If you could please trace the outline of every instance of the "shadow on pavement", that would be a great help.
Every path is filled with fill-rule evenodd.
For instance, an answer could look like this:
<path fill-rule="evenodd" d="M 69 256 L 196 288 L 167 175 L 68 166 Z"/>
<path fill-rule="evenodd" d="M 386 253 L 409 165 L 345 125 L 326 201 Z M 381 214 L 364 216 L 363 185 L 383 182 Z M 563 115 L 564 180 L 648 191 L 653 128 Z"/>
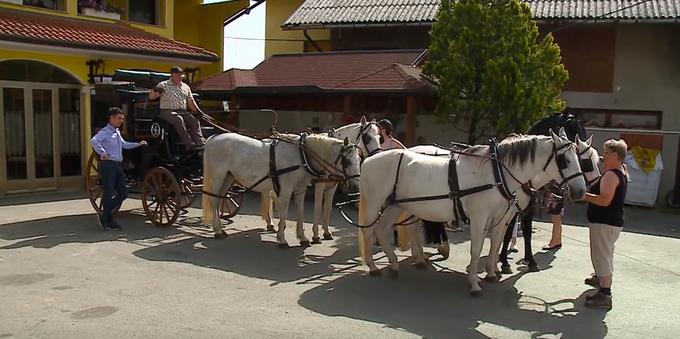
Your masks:
<path fill-rule="evenodd" d="M 482 283 L 483 296 L 476 298 L 468 296 L 467 276 L 462 273 L 449 271 L 444 272 L 407 270 L 402 270 L 399 279 L 371 278 L 357 273 L 349 274 L 304 292 L 297 303 L 312 311 L 329 316 L 337 316 L 383 324 L 387 327 L 406 331 L 423 337 L 436 338 L 471 338 L 504 337 L 512 335 L 512 331 L 530 332 L 533 338 L 551 334 L 561 334 L 563 338 L 603 338 L 608 332 L 604 319 L 606 312 L 583 307 L 585 293 L 574 299 L 548 301 L 520 293 L 512 286 L 523 274 L 515 275 L 497 284 Z"/>

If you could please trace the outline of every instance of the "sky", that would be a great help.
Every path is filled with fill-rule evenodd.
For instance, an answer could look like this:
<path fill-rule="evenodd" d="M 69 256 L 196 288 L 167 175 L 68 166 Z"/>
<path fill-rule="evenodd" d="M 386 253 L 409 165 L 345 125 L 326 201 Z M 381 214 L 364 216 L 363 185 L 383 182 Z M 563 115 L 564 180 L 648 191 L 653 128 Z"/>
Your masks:
<path fill-rule="evenodd" d="M 262 4 L 248 14 L 242 16 L 234 22 L 230 23 L 224 30 L 224 57 L 223 70 L 234 68 L 251 69 L 264 60 L 264 48 L 266 4 Z M 224 0 L 204 0 L 204 3 L 209 3 L 220 2 Z M 255 2 L 251 0 L 251 5 Z"/>

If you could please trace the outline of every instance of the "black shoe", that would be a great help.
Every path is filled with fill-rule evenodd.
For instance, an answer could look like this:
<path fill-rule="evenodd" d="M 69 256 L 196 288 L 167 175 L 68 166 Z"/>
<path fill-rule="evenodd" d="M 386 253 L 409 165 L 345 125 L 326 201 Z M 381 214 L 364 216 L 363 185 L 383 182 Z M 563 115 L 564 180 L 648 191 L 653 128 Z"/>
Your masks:
<path fill-rule="evenodd" d="M 115 220 L 111 220 L 104 226 L 106 230 L 118 231 L 123 229 L 122 228 Z"/>
<path fill-rule="evenodd" d="M 612 308 L 612 295 L 607 295 L 598 291 L 595 295 L 586 298 L 585 305 L 586 307 L 593 308 L 611 310 Z"/>

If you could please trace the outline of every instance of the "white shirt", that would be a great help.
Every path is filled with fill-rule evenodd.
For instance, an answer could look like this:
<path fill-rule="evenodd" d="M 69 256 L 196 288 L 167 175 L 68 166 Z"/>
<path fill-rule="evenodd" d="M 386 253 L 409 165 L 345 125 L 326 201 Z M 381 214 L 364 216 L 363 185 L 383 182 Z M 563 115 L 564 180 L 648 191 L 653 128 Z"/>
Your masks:
<path fill-rule="evenodd" d="M 168 80 L 160 82 L 157 86 L 164 90 L 160 97 L 160 109 L 181 110 L 187 111 L 187 100 L 191 100 L 192 93 L 190 87 L 186 83 L 182 82 L 178 85 L 174 84 L 170 78 Z"/>

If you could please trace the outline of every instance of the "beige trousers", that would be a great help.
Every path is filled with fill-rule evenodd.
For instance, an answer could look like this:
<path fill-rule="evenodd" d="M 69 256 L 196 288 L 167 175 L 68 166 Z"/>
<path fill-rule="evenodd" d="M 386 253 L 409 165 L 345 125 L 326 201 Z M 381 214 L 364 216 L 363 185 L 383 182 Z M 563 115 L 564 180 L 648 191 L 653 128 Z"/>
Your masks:
<path fill-rule="evenodd" d="M 589 226 L 590 244 L 591 260 L 596 276 L 603 277 L 612 276 L 613 272 L 613 256 L 615 247 L 615 243 L 619 236 L 622 229 L 622 227 L 613 226 L 605 224 L 595 223 L 591 223 Z"/>

